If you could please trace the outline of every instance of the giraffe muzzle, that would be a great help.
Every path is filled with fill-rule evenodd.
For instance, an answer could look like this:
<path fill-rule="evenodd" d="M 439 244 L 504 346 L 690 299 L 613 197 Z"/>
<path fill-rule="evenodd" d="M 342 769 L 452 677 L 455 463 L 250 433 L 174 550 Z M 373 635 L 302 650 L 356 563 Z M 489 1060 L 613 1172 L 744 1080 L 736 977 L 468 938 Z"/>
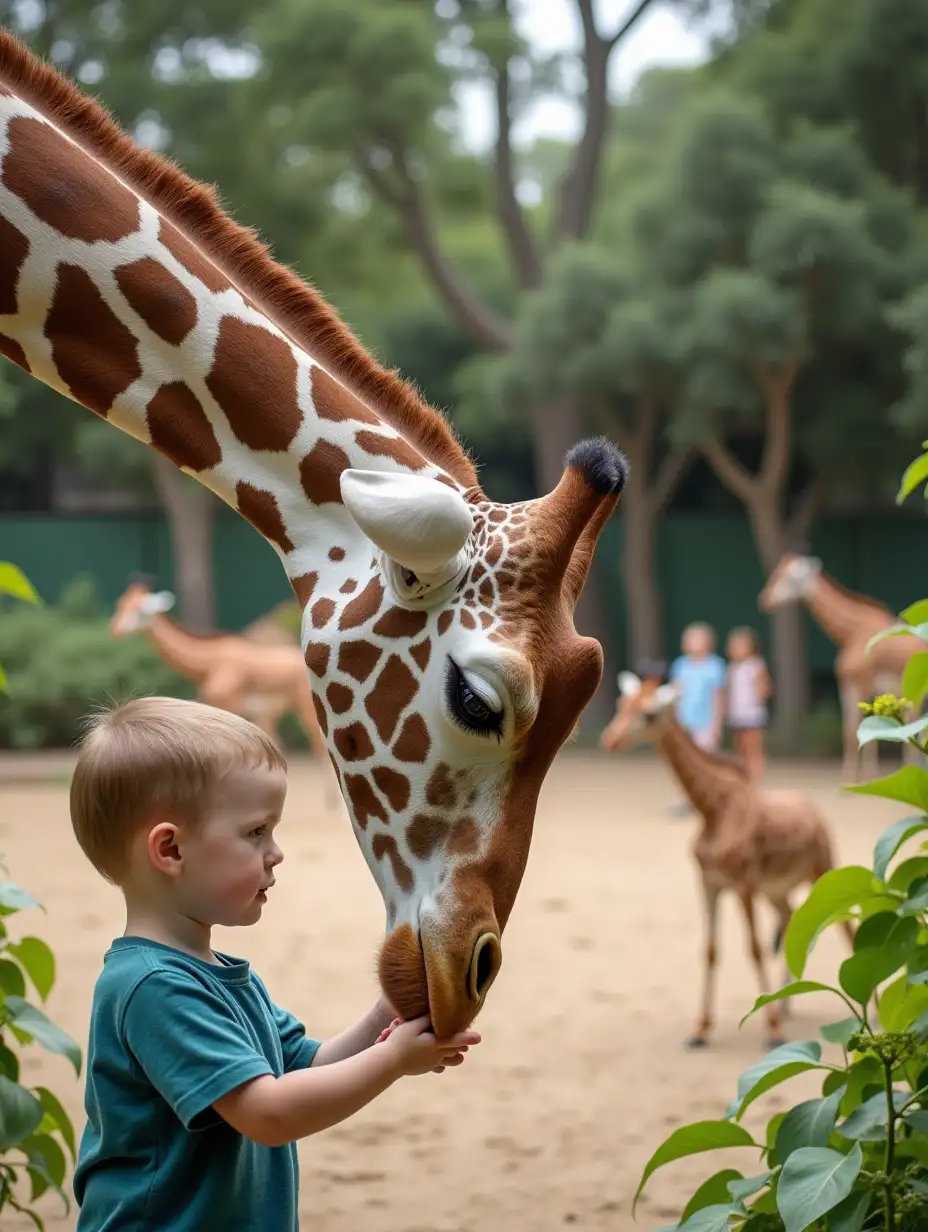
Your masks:
<path fill-rule="evenodd" d="M 472 1002 L 481 1003 L 500 970 L 502 963 L 502 952 L 499 938 L 493 932 L 485 932 L 478 938 L 473 953 L 468 973 L 468 992 Z"/>

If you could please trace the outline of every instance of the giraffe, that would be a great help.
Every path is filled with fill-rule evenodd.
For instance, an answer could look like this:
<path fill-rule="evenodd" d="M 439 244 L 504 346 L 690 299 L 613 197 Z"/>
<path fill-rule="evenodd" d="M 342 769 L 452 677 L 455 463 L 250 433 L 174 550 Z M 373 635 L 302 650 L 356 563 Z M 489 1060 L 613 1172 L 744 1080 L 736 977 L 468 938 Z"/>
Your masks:
<path fill-rule="evenodd" d="M 539 793 L 548 769 L 602 678 L 600 643 L 577 632 L 572 618 L 601 531 L 627 480 L 627 460 L 612 443 L 599 437 L 573 446 L 555 489 L 535 501 L 499 505 L 482 493 L 473 463 L 442 415 L 395 373 L 381 368 L 314 288 L 274 261 L 263 242 L 226 215 L 214 194 L 159 155 L 136 146 L 99 104 L 8 32 L 0 32 L 0 351 L 32 375 L 164 455 L 243 515 L 275 547 L 302 610 L 302 642 L 319 722 L 359 847 L 384 900 L 385 928 L 376 965 L 382 992 L 400 1018 L 428 1013 L 435 1033 L 444 1037 L 472 1023 L 502 965 L 502 938 L 527 862 Z"/>
<path fill-rule="evenodd" d="M 695 1032 L 686 1043 L 689 1047 L 706 1046 L 713 1023 L 719 897 L 724 890 L 735 891 L 746 921 L 750 951 L 762 995 L 771 990 L 757 931 L 755 903 L 757 896 L 768 899 L 779 919 L 774 950 L 778 950 L 791 915 L 790 893 L 799 885 L 814 881 L 833 866 L 831 843 L 825 822 L 813 801 L 802 792 L 761 789 L 738 759 L 701 749 L 674 716 L 679 686 L 660 682 L 662 673 L 640 678 L 628 671 L 619 674 L 619 696 L 615 716 L 600 737 L 601 748 L 618 751 L 635 743 L 654 742 L 701 817 L 701 825 L 692 850 L 700 871 L 706 914 L 706 946 L 701 1009 Z M 781 1014 L 785 1001 L 765 1006 L 768 1048 L 782 1043 Z"/>
<path fill-rule="evenodd" d="M 767 613 L 784 604 L 804 600 L 817 623 L 838 648 L 834 666 L 842 712 L 843 742 L 842 775 L 845 781 L 855 781 L 861 772 L 868 778 L 876 776 L 879 756 L 877 741 L 858 749 L 857 730 L 862 714 L 858 704 L 879 693 L 900 691 L 902 672 L 913 654 L 926 649 L 917 637 L 906 635 L 884 639 L 867 649 L 868 642 L 874 635 L 896 623 L 898 618 L 887 606 L 865 595 L 849 590 L 823 570 L 821 559 L 799 551 L 790 551 L 783 555 L 758 596 L 758 608 Z M 917 761 L 918 751 L 907 744 L 903 746 L 903 758 L 906 763 Z"/>
<path fill-rule="evenodd" d="M 166 614 L 174 606 L 175 596 L 169 591 L 153 592 L 148 578 L 135 574 L 117 602 L 109 626 L 112 635 L 119 638 L 143 630 L 161 658 L 179 674 L 197 684 L 200 701 L 249 717 L 274 739 L 284 714 L 295 713 L 301 722 L 314 755 L 324 759 L 327 749 L 318 724 L 302 650 L 296 645 L 253 642 L 246 636 L 224 633 L 203 634 L 189 630 Z M 333 792 L 327 792 L 327 803 L 333 803 Z"/>

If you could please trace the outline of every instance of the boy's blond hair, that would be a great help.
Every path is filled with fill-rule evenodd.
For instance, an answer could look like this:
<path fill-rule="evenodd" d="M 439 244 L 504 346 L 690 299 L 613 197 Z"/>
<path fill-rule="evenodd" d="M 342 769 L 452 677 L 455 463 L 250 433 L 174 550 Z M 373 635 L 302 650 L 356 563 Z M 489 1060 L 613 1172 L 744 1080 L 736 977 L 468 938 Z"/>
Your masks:
<path fill-rule="evenodd" d="M 118 885 L 124 876 L 131 842 L 140 824 L 157 811 L 170 812 L 191 823 L 201 818 L 217 782 L 230 769 L 267 767 L 286 771 L 286 760 L 274 741 L 258 727 L 235 714 L 196 702 L 169 697 L 145 697 L 92 715 L 85 721 L 78 759 L 70 787 L 70 809 L 73 828 L 80 846 L 94 867 L 108 880 Z"/>

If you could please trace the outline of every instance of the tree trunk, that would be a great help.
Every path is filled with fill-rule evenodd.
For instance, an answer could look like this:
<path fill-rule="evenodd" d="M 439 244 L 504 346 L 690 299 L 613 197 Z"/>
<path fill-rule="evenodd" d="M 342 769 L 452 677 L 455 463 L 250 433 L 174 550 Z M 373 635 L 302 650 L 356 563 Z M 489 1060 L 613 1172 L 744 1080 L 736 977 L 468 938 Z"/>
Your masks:
<path fill-rule="evenodd" d="M 214 521 L 217 498 L 185 475 L 159 453 L 152 451 L 151 460 L 154 485 L 168 520 L 171 535 L 175 590 L 177 595 L 180 620 L 192 629 L 210 631 L 215 628 L 213 566 L 212 555 Z"/>
<path fill-rule="evenodd" d="M 771 615 L 771 662 L 774 685 L 774 731 L 781 747 L 795 745 L 799 721 L 809 710 L 809 687 L 804 630 L 804 611 L 801 604 L 788 604 L 775 610 Z M 787 525 L 780 513 L 778 499 L 761 493 L 752 503 L 749 513 L 756 546 L 767 577 L 772 572 L 786 547 Z"/>
<path fill-rule="evenodd" d="M 655 539 L 656 519 L 646 474 L 642 473 L 636 477 L 636 469 L 633 462 L 631 479 L 622 499 L 625 532 L 622 553 L 621 567 L 628 617 L 628 667 L 635 672 L 640 659 L 659 660 L 662 655 L 661 622 L 661 605 L 655 577 Z"/>
<path fill-rule="evenodd" d="M 574 613 L 575 626 L 580 634 L 596 638 L 602 645 L 605 663 L 600 686 L 581 717 L 582 730 L 601 730 L 614 712 L 614 686 L 618 668 L 612 626 L 608 617 L 594 557 L 594 562 Z M 572 446 L 584 438 L 586 431 L 579 399 L 565 398 L 543 408 L 532 418 L 532 428 L 536 481 L 539 495 L 552 491 L 563 475 L 565 455 Z"/>

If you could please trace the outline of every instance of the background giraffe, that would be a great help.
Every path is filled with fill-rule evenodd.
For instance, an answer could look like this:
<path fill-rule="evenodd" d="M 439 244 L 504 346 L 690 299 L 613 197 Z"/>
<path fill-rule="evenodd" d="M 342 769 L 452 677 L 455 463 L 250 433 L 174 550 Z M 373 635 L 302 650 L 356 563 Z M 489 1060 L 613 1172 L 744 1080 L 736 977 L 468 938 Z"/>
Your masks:
<path fill-rule="evenodd" d="M 19 366 L 168 457 L 239 511 L 276 547 L 303 611 L 303 641 L 319 721 L 364 855 L 384 897 L 388 928 L 378 964 L 383 991 L 404 1018 L 429 1010 L 436 1032 L 447 1035 L 472 1021 L 501 965 L 501 939 L 527 860 L 537 797 L 546 771 L 602 677 L 602 648 L 573 628 L 573 610 L 589 569 L 596 540 L 626 481 L 626 461 L 602 439 L 573 448 L 557 488 L 541 500 L 505 507 L 485 499 L 471 463 L 441 416 L 396 376 L 381 369 L 316 293 L 273 260 L 254 236 L 224 215 L 212 194 L 156 155 L 136 147 L 103 110 L 6 32 L 0 36 L 0 350 Z"/>
<path fill-rule="evenodd" d="M 883 639 L 868 649 L 868 643 L 874 635 L 896 623 L 898 618 L 887 606 L 865 595 L 847 589 L 825 571 L 819 558 L 793 550 L 782 557 L 757 598 L 761 611 L 769 612 L 784 604 L 804 601 L 817 623 L 838 648 L 834 666 L 842 710 L 843 744 L 842 774 L 845 780 L 854 782 L 862 772 L 864 778 L 875 777 L 878 766 L 878 741 L 858 748 L 857 731 L 862 715 L 858 704 L 880 693 L 901 691 L 901 678 L 906 664 L 913 654 L 925 650 L 924 643 L 911 635 Z M 902 757 L 908 764 L 918 759 L 917 750 L 905 743 Z"/>

